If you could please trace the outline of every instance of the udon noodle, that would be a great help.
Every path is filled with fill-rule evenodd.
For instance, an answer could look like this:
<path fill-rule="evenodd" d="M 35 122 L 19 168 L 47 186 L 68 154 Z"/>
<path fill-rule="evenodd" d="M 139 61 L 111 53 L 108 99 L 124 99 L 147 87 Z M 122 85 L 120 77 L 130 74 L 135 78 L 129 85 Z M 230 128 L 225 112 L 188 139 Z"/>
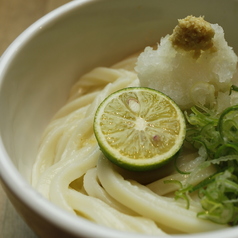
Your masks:
<path fill-rule="evenodd" d="M 185 184 L 196 184 L 213 173 L 215 167 L 211 166 L 201 171 L 197 169 L 199 164 L 203 162 L 202 151 L 186 150 L 179 158 L 177 162 L 179 167 L 184 171 L 194 171 L 194 177 L 179 173 L 174 167 L 172 162 L 157 170 L 146 172 L 131 172 L 117 167 L 104 157 L 99 148 L 93 133 L 93 123 L 95 111 L 104 98 L 120 89 L 132 86 L 140 86 L 138 76 L 134 69 L 138 58 L 138 53 L 109 68 L 105 67 L 98 67 L 81 77 L 71 90 L 68 101 L 58 112 L 47 127 L 43 135 L 37 158 L 32 173 L 32 182 L 34 187 L 46 198 L 63 209 L 77 216 L 81 216 L 99 224 L 124 231 L 135 232 L 165 236 L 175 233 L 195 233 L 215 230 L 227 227 L 209 221 L 197 218 L 197 213 L 203 209 L 196 194 L 191 194 L 190 209 L 186 209 L 186 201 L 179 199 L 175 200 L 173 196 L 178 187 L 175 183 L 164 183 L 164 181 L 178 180 Z"/>

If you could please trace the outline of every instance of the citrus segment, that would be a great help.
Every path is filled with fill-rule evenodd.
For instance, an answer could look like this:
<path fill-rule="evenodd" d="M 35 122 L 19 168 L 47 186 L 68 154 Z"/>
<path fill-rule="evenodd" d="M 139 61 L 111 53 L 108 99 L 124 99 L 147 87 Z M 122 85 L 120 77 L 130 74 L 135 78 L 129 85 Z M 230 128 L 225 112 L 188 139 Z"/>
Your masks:
<path fill-rule="evenodd" d="M 114 163 L 126 169 L 142 171 L 157 168 L 166 162 L 175 155 L 182 146 L 185 135 L 185 120 L 182 112 L 172 99 L 160 92 L 152 89 L 139 87 L 132 87 L 120 90 L 110 95 L 101 103 L 96 112 L 94 122 L 94 130 L 96 138 L 101 149 L 105 156 Z"/>

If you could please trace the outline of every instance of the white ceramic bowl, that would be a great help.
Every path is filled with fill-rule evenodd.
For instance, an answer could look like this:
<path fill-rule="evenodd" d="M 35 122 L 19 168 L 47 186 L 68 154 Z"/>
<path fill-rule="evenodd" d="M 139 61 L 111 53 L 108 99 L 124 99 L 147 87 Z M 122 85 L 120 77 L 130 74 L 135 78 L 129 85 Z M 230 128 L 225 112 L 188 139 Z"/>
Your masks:
<path fill-rule="evenodd" d="M 225 30 L 227 40 L 238 54 L 238 32 L 237 28 L 238 16 L 238 0 L 232 0 L 98 0 L 77 0 L 69 3 L 50 13 L 31 26 L 16 39 L 6 51 L 0 60 L 0 131 L 1 135 L 0 152 L 0 173 L 3 186 L 11 201 L 17 210 L 23 217 L 29 225 L 42 238 L 67 237 L 119 238 L 124 237 L 137 238 L 146 236 L 128 234 L 102 227 L 80 218 L 78 219 L 56 207 L 38 195 L 30 185 L 30 179 L 31 169 L 35 158 L 40 136 L 44 128 L 52 116 L 66 100 L 70 86 L 77 80 L 79 76 L 96 66 L 108 66 L 120 60 L 124 57 L 158 41 L 161 36 L 171 32 L 178 19 L 191 14 L 196 16 L 204 15 L 208 21 L 220 24 Z M 238 237 L 238 227 L 220 231 L 215 231 L 211 233 L 191 235 L 185 237 L 214 238 L 233 238 Z"/>

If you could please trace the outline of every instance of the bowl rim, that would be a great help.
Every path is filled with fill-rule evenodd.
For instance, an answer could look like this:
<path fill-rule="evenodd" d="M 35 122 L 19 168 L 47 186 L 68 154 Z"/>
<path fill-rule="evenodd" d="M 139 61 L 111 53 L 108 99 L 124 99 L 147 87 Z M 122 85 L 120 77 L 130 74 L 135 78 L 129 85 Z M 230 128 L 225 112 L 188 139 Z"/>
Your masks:
<path fill-rule="evenodd" d="M 0 181 L 23 203 L 47 221 L 61 228 L 70 234 L 75 235 L 81 235 L 85 237 L 90 237 L 94 238 L 95 236 L 103 238 L 107 237 L 114 238 L 127 237 L 134 238 L 159 237 L 157 236 L 149 236 L 145 235 L 119 231 L 99 225 L 82 218 L 75 219 L 75 216 L 59 208 L 40 195 L 34 189 L 21 175 L 11 160 L 5 148 L 0 131 Z M 4 76 L 12 60 L 17 55 L 18 51 L 26 45 L 36 34 L 53 21 L 54 21 L 78 7 L 103 0 L 74 0 L 63 5 L 50 12 L 32 24 L 17 37 L 8 47 L 0 58 L 0 93 L 4 79 Z M 186 235 L 175 235 L 171 237 L 178 237 L 211 238 L 211 236 L 221 237 L 234 238 L 238 231 L 238 227 L 205 233 Z"/>

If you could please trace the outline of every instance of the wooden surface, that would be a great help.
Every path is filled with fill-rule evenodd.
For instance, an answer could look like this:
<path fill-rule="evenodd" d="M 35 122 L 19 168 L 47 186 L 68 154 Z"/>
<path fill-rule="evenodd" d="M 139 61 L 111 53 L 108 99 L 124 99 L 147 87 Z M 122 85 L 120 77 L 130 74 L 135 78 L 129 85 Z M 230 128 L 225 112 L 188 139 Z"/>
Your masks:
<path fill-rule="evenodd" d="M 71 0 L 0 0 L 0 56 L 14 39 L 29 26 L 44 15 L 56 8 L 70 1 Z M 18 215 L 6 196 L 0 185 L 0 238 L 36 238 L 36 236 Z"/>

